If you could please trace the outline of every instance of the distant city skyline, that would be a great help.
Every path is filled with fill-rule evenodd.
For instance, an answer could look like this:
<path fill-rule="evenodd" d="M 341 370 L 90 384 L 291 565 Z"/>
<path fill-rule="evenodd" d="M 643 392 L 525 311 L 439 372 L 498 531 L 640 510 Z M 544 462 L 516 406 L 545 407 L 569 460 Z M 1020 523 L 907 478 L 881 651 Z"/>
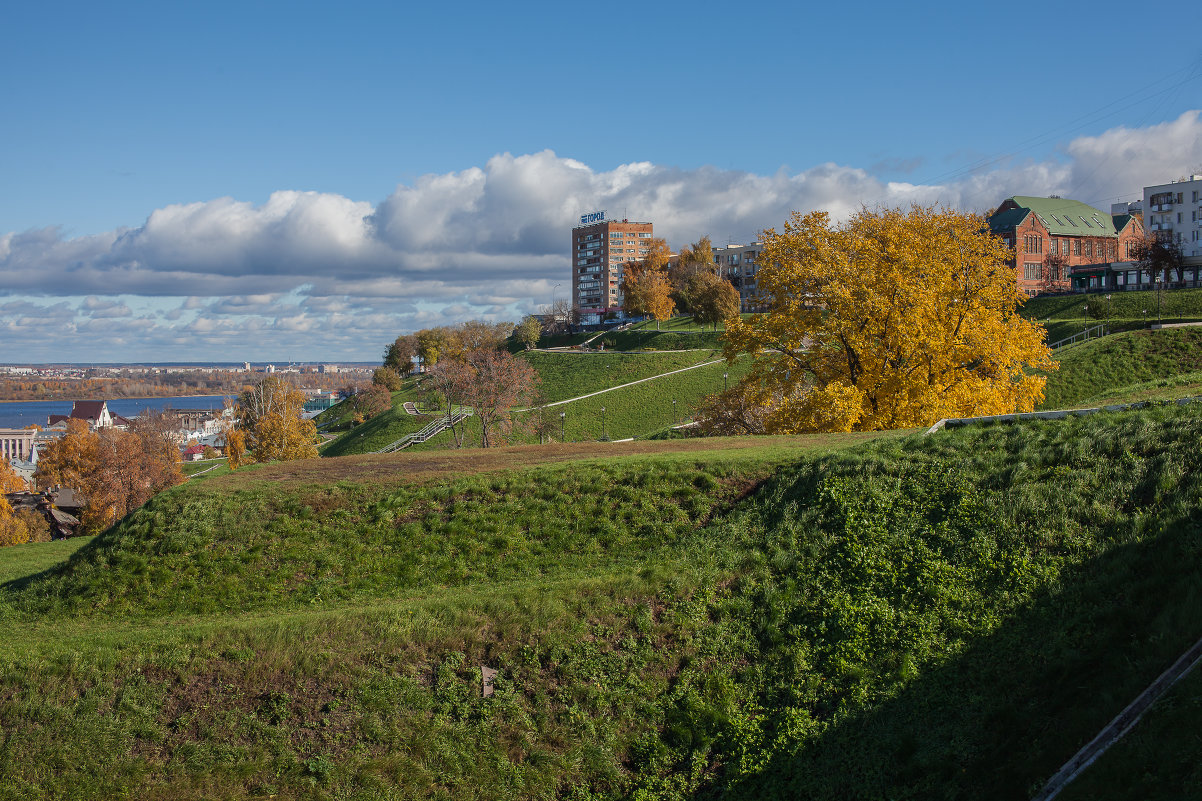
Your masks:
<path fill-rule="evenodd" d="M 569 228 L 590 210 L 652 222 L 673 248 L 707 234 L 717 243 L 749 241 L 796 209 L 845 216 L 864 204 L 938 203 L 985 212 L 1010 195 L 1062 194 L 1099 207 L 1138 198 L 1143 187 L 1202 170 L 1202 48 L 1154 74 L 1139 66 L 1170 34 L 1152 25 L 1121 26 L 1128 4 L 1104 3 L 1073 17 L 1073 36 L 1019 36 L 990 9 L 957 5 L 812 8 L 666 3 L 631 11 L 582 5 L 333 6 L 319 3 L 100 6 L 71 3 L 10 9 L 13 36 L 0 56 L 9 122 L 0 129 L 0 292 L 0 363 L 267 360 L 283 352 L 312 353 L 312 361 L 372 361 L 398 333 L 475 317 L 515 320 L 567 293 Z"/>

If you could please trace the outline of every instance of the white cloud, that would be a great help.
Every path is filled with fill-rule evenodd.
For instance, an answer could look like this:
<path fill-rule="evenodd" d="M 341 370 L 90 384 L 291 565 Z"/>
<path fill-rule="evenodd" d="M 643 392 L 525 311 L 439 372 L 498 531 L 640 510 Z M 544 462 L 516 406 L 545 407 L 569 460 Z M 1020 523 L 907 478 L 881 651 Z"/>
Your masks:
<path fill-rule="evenodd" d="M 550 301 L 557 282 L 567 295 L 569 231 L 581 212 L 605 208 L 614 217 L 650 220 L 674 248 L 708 233 L 717 241 L 750 239 L 765 227 L 779 227 L 792 210 L 824 209 L 841 218 L 864 206 L 933 202 L 984 211 L 1011 194 L 1063 194 L 1107 208 L 1111 199 L 1134 197 L 1143 185 L 1167 181 L 1202 163 L 1202 123 L 1196 110 L 1167 123 L 1140 129 L 1119 128 L 1069 142 L 1056 159 L 1015 161 L 933 183 L 920 181 L 918 162 L 907 163 L 912 182 L 885 181 L 866 169 L 827 162 L 800 172 L 763 175 L 707 167 L 688 171 L 639 161 L 602 172 L 548 151 L 526 155 L 498 154 L 481 167 L 422 177 L 374 205 L 332 194 L 278 190 L 261 205 L 225 198 L 156 209 L 141 226 L 72 239 L 55 227 L 0 235 L 0 295 L 17 299 L 0 307 L 0 329 L 21 339 L 41 359 L 91 358 L 89 335 L 118 336 L 164 358 L 243 358 L 228 349 L 249 348 L 248 358 L 312 351 L 314 358 L 375 358 L 380 344 L 399 331 L 479 315 L 515 317 Z M 118 297 L 160 299 L 147 315 Z"/>

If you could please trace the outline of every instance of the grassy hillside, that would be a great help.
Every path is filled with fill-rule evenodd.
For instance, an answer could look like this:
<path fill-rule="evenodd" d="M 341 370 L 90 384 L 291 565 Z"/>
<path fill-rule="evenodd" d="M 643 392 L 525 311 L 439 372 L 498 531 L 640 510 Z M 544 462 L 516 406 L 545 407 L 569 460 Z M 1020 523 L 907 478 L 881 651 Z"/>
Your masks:
<path fill-rule="evenodd" d="M 549 407 L 543 413 L 550 419 L 553 439 L 574 442 L 606 438 L 612 440 L 643 436 L 691 418 L 693 409 L 708 395 L 722 390 L 724 373 L 728 373 L 730 384 L 737 382 L 751 367 L 750 359 L 743 359 L 730 366 L 721 361 L 691 370 L 662 377 L 568 403 Z M 511 439 L 515 442 L 537 442 L 537 437 L 533 432 L 533 419 L 539 411 L 515 414 L 518 425 Z M 450 445 L 450 434 L 445 434 L 411 448 L 420 451 L 444 449 Z M 479 427 L 471 417 L 465 421 L 465 444 L 480 444 Z"/>
<path fill-rule="evenodd" d="M 1176 406 L 1063 421 L 962 429 L 927 437 L 778 438 L 517 448 L 484 453 L 416 454 L 261 466 L 166 492 L 46 574 L 5 585 L 0 597 L 0 634 L 8 645 L 0 666 L 0 797 L 339 798 L 1024 798 L 1197 637 L 1202 613 L 1202 409 Z M 480 696 L 480 665 L 498 670 L 494 696 Z M 1178 737 L 1176 754 L 1197 764 L 1202 747 Z M 1123 787 L 1111 782 L 1090 798 L 1118 797 Z M 1181 795 L 1202 792 L 1187 770 Z"/>
<path fill-rule="evenodd" d="M 720 353 L 708 351 L 677 353 L 654 353 L 636 354 L 604 352 L 600 353 L 562 353 L 528 352 L 521 354 L 537 371 L 541 380 L 541 389 L 546 402 L 559 401 L 720 358 Z"/>
<path fill-rule="evenodd" d="M 524 352 L 520 355 L 533 366 L 540 376 L 543 401 L 550 403 L 598 391 L 717 359 L 721 356 L 709 350 L 666 353 L 568 353 Z M 660 395 L 667 399 L 670 420 L 670 398 L 677 395 L 681 414 L 696 401 L 699 392 L 713 392 L 713 367 L 682 378 L 668 377 L 633 391 L 624 390 L 612 398 L 614 422 L 622 437 L 645 433 L 661 427 L 665 422 L 644 413 Z M 403 401 L 418 399 L 415 390 L 407 386 L 406 392 L 394 393 L 395 408 L 346 431 L 335 440 L 319 448 L 322 456 L 337 456 L 372 453 L 405 435 L 419 430 L 434 418 L 410 416 L 399 407 Z M 429 450 L 447 447 L 452 435 L 445 432 L 417 448 Z M 470 441 L 479 441 L 473 422 L 469 421 Z M 535 441 L 533 436 L 519 435 L 514 441 Z M 578 425 L 576 438 L 585 438 L 586 430 Z M 581 406 L 581 414 L 588 414 L 591 407 Z M 717 369 L 717 381 L 721 381 L 722 369 Z M 600 437 L 600 428 L 588 439 Z M 340 425 L 336 423 L 329 429 L 337 431 Z"/>
<path fill-rule="evenodd" d="M 36 543 L 4 547 L 0 552 L 0 584 L 31 576 L 64 561 L 80 548 L 89 543 L 93 538 L 89 536 L 72 538 L 44 543 Z"/>
<path fill-rule="evenodd" d="M 319 446 L 320 456 L 329 457 L 356 454 L 373 453 L 406 435 L 419 431 L 433 420 L 433 416 L 423 415 L 409 415 L 401 406 L 401 401 L 394 401 L 394 407 L 344 432 L 336 439 Z"/>
<path fill-rule="evenodd" d="M 1064 349 L 1055 355 L 1061 368 L 1049 376 L 1042 408 L 1060 408 L 1112 400 L 1141 399 L 1158 396 L 1156 390 L 1174 389 L 1177 395 L 1188 395 L 1200 384 L 1197 372 L 1202 371 L 1202 327 L 1194 328 L 1150 330 L 1123 333 Z"/>
<path fill-rule="evenodd" d="M 1049 331 L 1048 339 L 1050 343 L 1081 333 L 1087 323 L 1093 325 L 1108 320 L 1113 331 L 1141 329 L 1157 320 L 1157 294 L 1154 290 L 1111 293 L 1109 302 L 1104 293 L 1059 295 L 1036 298 L 1026 301 L 1020 310 L 1022 316 L 1043 322 Z M 1160 312 L 1163 323 L 1202 321 L 1202 289 L 1185 289 L 1160 292 Z"/>

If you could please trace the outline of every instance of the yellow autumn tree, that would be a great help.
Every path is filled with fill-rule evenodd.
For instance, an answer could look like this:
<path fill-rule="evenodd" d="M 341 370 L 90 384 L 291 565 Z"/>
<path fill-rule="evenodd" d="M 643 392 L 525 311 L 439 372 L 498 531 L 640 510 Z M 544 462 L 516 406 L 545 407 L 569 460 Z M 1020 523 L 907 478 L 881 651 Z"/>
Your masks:
<path fill-rule="evenodd" d="M 1045 380 L 1035 372 L 1055 369 L 1040 326 L 1016 314 L 1022 301 L 1003 241 L 991 235 L 982 216 L 918 205 L 908 209 L 863 210 L 847 222 L 834 226 L 826 213 L 794 214 L 781 231 L 767 230 L 757 278 L 760 294 L 770 300 L 768 311 L 745 320 L 728 319 L 725 350 L 728 360 L 748 351 L 757 359 L 745 381 L 758 384 L 773 403 L 765 418 L 765 429 L 780 433 L 894 429 L 932 424 L 941 418 L 1030 411 L 1042 397 Z"/>
<path fill-rule="evenodd" d="M 25 523 L 14 512 L 4 493 L 14 493 L 27 489 L 25 482 L 15 471 L 4 457 L 0 457 L 0 546 L 16 544 L 22 544 L 29 541 L 29 531 Z"/>
<path fill-rule="evenodd" d="M 303 419 L 304 393 L 279 378 L 269 376 L 241 394 L 238 399 L 236 428 L 227 434 L 227 446 L 233 437 L 234 447 L 231 451 L 231 467 L 247 463 L 253 455 L 253 461 L 284 461 L 317 457 L 315 423 L 311 420 Z M 232 451 L 244 447 L 250 454 L 239 453 L 235 458 Z"/>
<path fill-rule="evenodd" d="M 627 264 L 624 269 L 621 287 L 623 295 L 623 305 L 626 312 L 633 315 L 647 315 L 655 318 L 659 328 L 659 322 L 670 318 L 675 310 L 675 302 L 672 296 L 673 288 L 668 272 L 670 252 L 665 241 L 654 237 L 647 242 L 648 253 L 642 260 Z"/>

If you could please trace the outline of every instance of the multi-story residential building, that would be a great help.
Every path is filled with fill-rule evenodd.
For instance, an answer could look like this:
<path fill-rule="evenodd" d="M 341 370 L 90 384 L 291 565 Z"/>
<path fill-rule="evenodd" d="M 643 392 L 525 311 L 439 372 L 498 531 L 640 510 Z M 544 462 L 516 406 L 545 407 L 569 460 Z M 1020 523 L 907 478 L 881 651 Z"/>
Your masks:
<path fill-rule="evenodd" d="M 643 258 L 648 253 L 648 240 L 653 237 L 653 224 L 649 222 L 634 222 L 627 220 L 607 220 L 604 211 L 582 215 L 580 224 L 572 229 L 571 245 L 572 263 L 572 292 L 573 304 L 583 324 L 598 324 L 607 314 L 621 315 L 622 301 L 620 286 L 626 264 Z"/>
<path fill-rule="evenodd" d="M 1176 243 L 1187 260 L 1202 256 L 1202 175 L 1193 174 L 1165 184 L 1145 187 L 1143 191 L 1143 207 L 1148 230 L 1161 239 Z"/>
<path fill-rule="evenodd" d="M 745 245 L 730 244 L 726 246 L 713 248 L 714 261 L 717 266 L 719 276 L 727 278 L 738 290 L 740 295 L 741 311 L 746 312 L 762 311 L 767 305 L 759 301 L 756 276 L 758 267 L 757 258 L 762 250 L 763 244 L 758 241 Z"/>
<path fill-rule="evenodd" d="M 1079 201 L 1053 197 L 1014 196 L 1005 200 L 989 218 L 990 230 L 1002 237 L 1015 254 L 1013 260 L 1019 291 L 1031 296 L 1050 291 L 1067 291 L 1073 288 L 1078 274 L 1092 273 L 1084 268 L 1099 268 L 1091 272 L 1111 274 L 1120 285 L 1126 281 L 1126 270 L 1112 270 L 1112 266 L 1126 265 L 1133 257 L 1137 245 L 1144 235 L 1143 227 L 1138 218 L 1126 213 L 1113 217 Z M 1092 287 L 1087 277 L 1085 287 L 1076 282 L 1076 289 Z"/>

